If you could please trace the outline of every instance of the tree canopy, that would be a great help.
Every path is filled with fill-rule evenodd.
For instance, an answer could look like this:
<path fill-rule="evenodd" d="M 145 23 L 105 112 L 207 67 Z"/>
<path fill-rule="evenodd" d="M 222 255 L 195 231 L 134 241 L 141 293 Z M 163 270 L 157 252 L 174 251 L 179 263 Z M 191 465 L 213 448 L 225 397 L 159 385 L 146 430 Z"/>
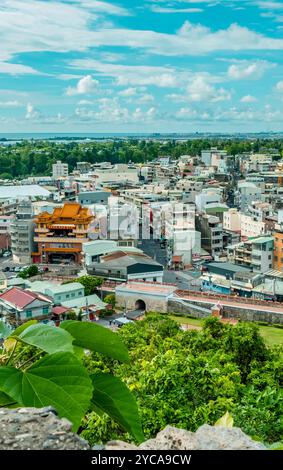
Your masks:
<path fill-rule="evenodd" d="M 113 164 L 120 163 L 142 163 L 153 160 L 160 156 L 171 155 L 174 159 L 184 155 L 196 156 L 201 154 L 201 150 L 217 147 L 221 150 L 227 150 L 228 154 L 235 155 L 245 152 L 273 149 L 277 150 L 282 157 L 283 141 L 279 139 L 259 139 L 253 140 L 215 138 L 202 138 L 179 141 L 172 140 L 161 141 L 132 139 L 128 140 L 107 141 L 79 142 L 71 141 L 67 143 L 63 142 L 47 141 L 24 141 L 0 147 L 0 166 L 3 179 L 19 178 L 32 175 L 52 175 L 52 164 L 59 160 L 69 165 L 69 171 L 75 169 L 78 162 L 85 161 L 91 163 L 97 163 L 107 161 Z"/>
<path fill-rule="evenodd" d="M 283 406 L 282 387 L 283 374 L 282 359 L 279 348 L 268 349 L 259 333 L 258 327 L 254 324 L 240 323 L 236 326 L 224 325 L 214 318 L 207 319 L 201 331 L 182 331 L 175 322 L 164 315 L 148 315 L 146 319 L 123 327 L 118 333 L 128 348 L 131 359 L 129 364 L 119 364 L 114 361 L 102 361 L 98 354 L 93 354 L 86 358 L 87 368 L 93 372 L 101 371 L 113 373 L 124 381 L 135 395 L 139 406 L 145 438 L 152 437 L 167 425 L 171 425 L 193 431 L 204 423 L 213 424 L 228 411 L 233 416 L 234 424 L 252 437 L 267 443 L 272 443 L 282 439 Z M 91 444 L 115 438 L 130 439 L 109 417 L 91 412 L 84 421 L 83 436 L 89 440 Z"/>

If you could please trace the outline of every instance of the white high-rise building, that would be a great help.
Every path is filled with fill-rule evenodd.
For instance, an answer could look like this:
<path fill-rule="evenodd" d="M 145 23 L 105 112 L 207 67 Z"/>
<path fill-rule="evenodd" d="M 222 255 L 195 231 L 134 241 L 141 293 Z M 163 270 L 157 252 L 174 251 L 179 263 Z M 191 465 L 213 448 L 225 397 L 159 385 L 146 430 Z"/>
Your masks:
<path fill-rule="evenodd" d="M 61 161 L 57 161 L 56 163 L 52 165 L 52 173 L 53 179 L 58 179 L 56 178 L 64 177 L 68 176 L 68 164 L 66 163 L 62 163 Z"/>

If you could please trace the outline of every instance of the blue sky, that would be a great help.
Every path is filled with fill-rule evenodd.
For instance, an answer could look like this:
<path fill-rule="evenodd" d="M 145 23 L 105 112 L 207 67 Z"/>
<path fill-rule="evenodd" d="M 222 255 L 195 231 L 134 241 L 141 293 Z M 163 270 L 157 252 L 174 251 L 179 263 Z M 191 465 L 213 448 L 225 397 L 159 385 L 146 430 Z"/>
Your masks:
<path fill-rule="evenodd" d="M 283 131 L 283 2 L 278 0 L 182 0 L 123 0 L 112 2 L 89 0 L 0 0 L 0 116 L 1 132 L 186 132 Z"/>

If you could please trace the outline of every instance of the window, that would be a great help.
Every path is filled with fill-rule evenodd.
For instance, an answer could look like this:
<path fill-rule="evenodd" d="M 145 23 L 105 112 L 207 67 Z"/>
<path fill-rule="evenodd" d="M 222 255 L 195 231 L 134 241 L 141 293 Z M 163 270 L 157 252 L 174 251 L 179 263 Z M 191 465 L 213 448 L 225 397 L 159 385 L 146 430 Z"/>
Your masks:
<path fill-rule="evenodd" d="M 75 293 L 71 293 L 71 297 L 74 297 L 75 295 Z"/>
<path fill-rule="evenodd" d="M 69 298 L 70 296 L 70 294 L 66 294 L 66 298 Z"/>
<path fill-rule="evenodd" d="M 49 307 L 48 306 L 44 306 L 42 310 L 43 314 L 48 314 L 49 312 Z"/>
<path fill-rule="evenodd" d="M 26 318 L 31 318 L 32 316 L 32 310 L 26 310 Z"/>

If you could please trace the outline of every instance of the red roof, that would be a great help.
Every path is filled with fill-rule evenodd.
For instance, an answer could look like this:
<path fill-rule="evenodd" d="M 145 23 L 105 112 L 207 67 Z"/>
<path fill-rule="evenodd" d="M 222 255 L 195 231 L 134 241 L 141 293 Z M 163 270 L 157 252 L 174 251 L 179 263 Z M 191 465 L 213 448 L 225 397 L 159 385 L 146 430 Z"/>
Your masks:
<path fill-rule="evenodd" d="M 173 262 L 182 262 L 182 254 L 181 256 L 175 255 L 173 257 Z"/>
<path fill-rule="evenodd" d="M 30 291 L 26 291 L 16 287 L 15 287 L 8 290 L 2 294 L 0 295 L 0 299 L 2 299 L 20 308 L 24 308 L 31 303 L 36 299 L 45 301 L 50 302 L 50 299 L 41 295 L 35 293 Z"/>
<path fill-rule="evenodd" d="M 58 306 L 57 306 L 53 308 L 52 313 L 56 315 L 60 315 L 70 310 L 70 309 L 64 307 Z"/>

